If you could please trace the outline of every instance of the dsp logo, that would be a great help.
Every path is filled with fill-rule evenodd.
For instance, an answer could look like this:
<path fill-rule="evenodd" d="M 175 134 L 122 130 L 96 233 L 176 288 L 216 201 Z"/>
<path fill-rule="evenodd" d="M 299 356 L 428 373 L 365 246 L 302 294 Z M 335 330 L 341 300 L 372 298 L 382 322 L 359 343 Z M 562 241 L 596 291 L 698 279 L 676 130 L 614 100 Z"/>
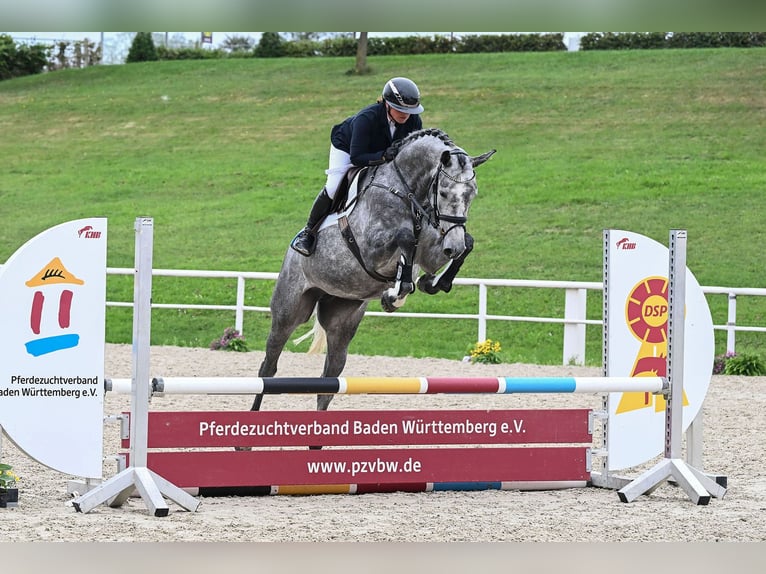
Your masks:
<path fill-rule="evenodd" d="M 664 303 L 654 304 L 648 302 L 643 305 L 643 315 L 645 319 L 658 319 L 658 322 L 665 323 L 668 310 L 668 305 Z"/>

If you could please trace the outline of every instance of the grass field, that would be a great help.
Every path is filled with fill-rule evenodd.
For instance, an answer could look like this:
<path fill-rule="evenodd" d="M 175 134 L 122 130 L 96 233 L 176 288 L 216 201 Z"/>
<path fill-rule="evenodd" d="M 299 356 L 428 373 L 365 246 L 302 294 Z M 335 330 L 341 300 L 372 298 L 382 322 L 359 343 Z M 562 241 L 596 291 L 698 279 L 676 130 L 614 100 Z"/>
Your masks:
<path fill-rule="evenodd" d="M 764 284 L 763 215 L 766 204 L 766 139 L 763 134 L 766 105 L 766 49 L 700 50 L 425 55 L 370 58 L 373 74 L 361 78 L 345 74 L 354 65 L 350 59 L 265 59 L 163 62 L 70 70 L 0 82 L 0 215 L 0 263 L 25 241 L 46 228 L 78 217 L 109 217 L 109 267 L 132 267 L 135 217 L 150 216 L 155 220 L 154 266 L 158 268 L 278 271 L 287 243 L 304 222 L 311 201 L 324 182 L 330 126 L 375 99 L 389 76 L 406 75 L 420 84 L 425 108 L 424 126 L 440 127 L 473 156 L 497 148 L 494 158 L 477 171 L 480 193 L 470 213 L 469 228 L 478 243 L 461 276 L 601 281 L 601 233 L 604 228 L 628 229 L 666 243 L 669 228 L 689 230 L 688 264 L 701 284 L 761 288 Z M 460 358 L 475 338 L 475 322 L 454 321 L 446 338 L 444 322 L 368 317 L 351 346 L 351 353 Z M 231 312 L 156 311 L 151 335 L 154 343 L 206 346 L 234 321 Z M 488 336 L 503 343 L 503 361 L 560 363 L 561 327 L 492 323 Z M 233 303 L 235 289 L 230 282 L 157 279 L 154 302 Z M 563 294 L 506 289 L 491 294 L 495 313 L 518 315 L 563 316 Z M 471 312 L 477 296 L 457 289 L 448 295 L 410 297 L 406 311 Z M 107 314 L 107 341 L 130 341 L 131 313 L 111 307 Z M 766 302 L 743 299 L 738 306 L 738 324 L 766 324 Z M 249 348 L 263 348 L 269 318 L 252 314 L 245 320 Z M 131 278 L 109 277 L 109 300 L 131 300 Z M 745 333 L 737 336 L 738 350 L 764 354 L 764 337 Z M 250 282 L 247 304 L 267 305 L 271 285 Z M 589 327 L 588 363 L 600 364 L 600 331 Z M 715 324 L 726 323 L 725 296 L 710 299 Z M 590 319 L 600 317 L 600 299 L 588 301 Z M 718 334 L 717 352 L 723 351 L 723 336 Z"/>

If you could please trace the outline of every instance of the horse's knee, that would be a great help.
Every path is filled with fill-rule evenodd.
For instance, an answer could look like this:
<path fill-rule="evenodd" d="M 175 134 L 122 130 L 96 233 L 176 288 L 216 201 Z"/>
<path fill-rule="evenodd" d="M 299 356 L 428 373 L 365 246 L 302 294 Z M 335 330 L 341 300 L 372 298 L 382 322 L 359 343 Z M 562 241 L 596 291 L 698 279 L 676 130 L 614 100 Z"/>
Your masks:
<path fill-rule="evenodd" d="M 409 252 L 417 242 L 414 232 L 411 228 L 406 227 L 398 229 L 395 236 L 395 240 L 398 248 L 403 251 Z"/>

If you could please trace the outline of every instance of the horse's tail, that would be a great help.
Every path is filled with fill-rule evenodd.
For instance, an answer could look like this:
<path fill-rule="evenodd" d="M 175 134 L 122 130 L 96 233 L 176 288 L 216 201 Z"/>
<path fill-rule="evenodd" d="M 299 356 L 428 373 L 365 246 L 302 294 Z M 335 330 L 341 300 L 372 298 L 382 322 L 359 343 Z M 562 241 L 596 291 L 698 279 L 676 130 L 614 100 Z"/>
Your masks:
<path fill-rule="evenodd" d="M 308 354 L 316 354 L 323 353 L 326 349 L 326 332 L 320 324 L 315 315 L 314 319 L 314 323 L 311 329 L 300 337 L 294 339 L 293 344 L 298 345 L 310 336 L 313 336 L 311 344 L 308 350 Z"/>
<path fill-rule="evenodd" d="M 314 335 L 310 346 L 308 350 L 308 354 L 319 354 L 325 352 L 327 341 L 326 332 L 323 327 L 319 324 L 318 320 L 315 318 L 314 326 L 312 330 Z"/>

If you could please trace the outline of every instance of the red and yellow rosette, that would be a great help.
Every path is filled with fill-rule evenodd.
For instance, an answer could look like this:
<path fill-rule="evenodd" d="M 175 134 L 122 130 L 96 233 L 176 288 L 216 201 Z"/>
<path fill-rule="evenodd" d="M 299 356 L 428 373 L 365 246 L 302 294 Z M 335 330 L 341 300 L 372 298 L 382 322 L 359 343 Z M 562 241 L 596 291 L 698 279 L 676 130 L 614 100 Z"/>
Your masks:
<path fill-rule="evenodd" d="M 632 288 L 627 298 L 625 310 L 626 323 L 634 337 L 638 339 L 641 344 L 629 376 L 638 377 L 646 377 L 667 376 L 667 333 L 668 311 L 668 281 L 666 277 L 652 276 L 643 279 Z M 656 412 L 665 411 L 665 398 L 657 394 L 655 401 L 652 394 L 645 392 L 627 392 L 622 395 L 615 413 L 627 412 L 653 406 Z M 687 405 L 688 401 L 684 391 L 683 404 Z"/>

